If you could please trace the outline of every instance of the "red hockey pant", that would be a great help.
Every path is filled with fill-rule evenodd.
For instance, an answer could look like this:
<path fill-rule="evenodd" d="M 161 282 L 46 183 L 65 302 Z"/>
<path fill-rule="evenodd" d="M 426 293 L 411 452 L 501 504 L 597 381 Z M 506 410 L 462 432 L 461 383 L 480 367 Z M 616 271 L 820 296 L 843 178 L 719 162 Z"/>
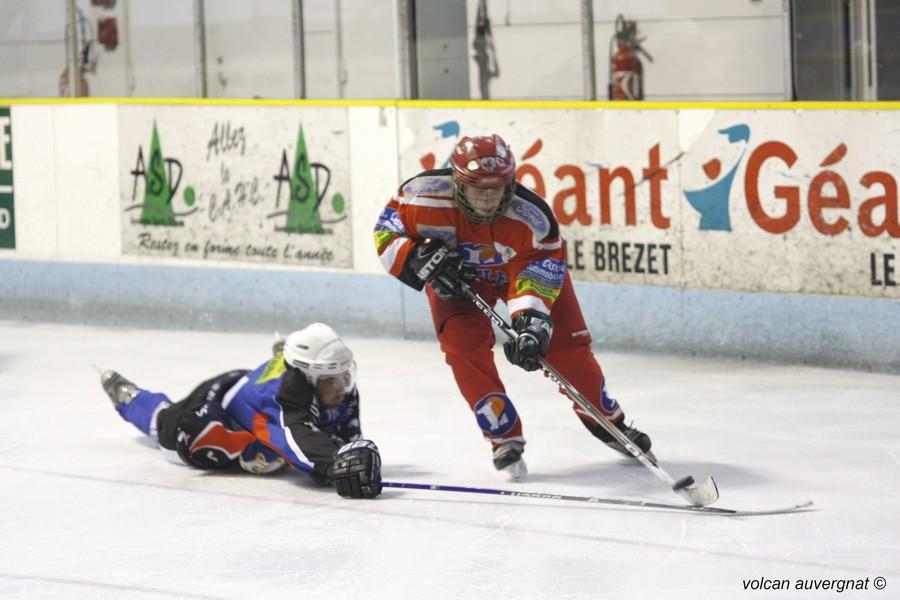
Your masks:
<path fill-rule="evenodd" d="M 494 446 L 510 439 L 524 440 L 521 420 L 506 393 L 494 362 L 493 349 L 495 339 L 491 322 L 470 300 L 446 301 L 438 298 L 428 286 L 427 291 L 436 332 L 447 363 L 451 368 L 460 391 L 474 413 L 485 436 Z M 560 294 L 551 311 L 553 334 L 548 348 L 547 361 L 565 377 L 588 401 L 610 419 L 617 422 L 624 418 L 624 414 L 616 402 L 605 395 L 602 369 L 591 351 L 591 340 L 568 273 Z M 479 281 L 475 289 L 490 305 L 495 305 L 498 299 L 505 296 L 506 288 Z M 594 419 L 573 402 L 572 407 L 578 417 L 587 423 L 594 423 Z"/>

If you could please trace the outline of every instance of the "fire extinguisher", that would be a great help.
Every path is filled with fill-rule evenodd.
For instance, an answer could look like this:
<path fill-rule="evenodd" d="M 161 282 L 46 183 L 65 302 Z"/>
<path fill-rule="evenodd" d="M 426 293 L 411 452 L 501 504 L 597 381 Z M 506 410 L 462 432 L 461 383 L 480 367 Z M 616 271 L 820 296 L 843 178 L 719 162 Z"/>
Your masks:
<path fill-rule="evenodd" d="M 643 79 L 643 67 L 638 53 L 642 54 L 652 63 L 652 57 L 642 48 L 641 43 L 645 38 L 637 38 L 637 22 L 626 20 L 621 13 L 615 20 L 615 32 L 610 41 L 610 52 L 608 98 L 612 100 L 644 100 Z"/>

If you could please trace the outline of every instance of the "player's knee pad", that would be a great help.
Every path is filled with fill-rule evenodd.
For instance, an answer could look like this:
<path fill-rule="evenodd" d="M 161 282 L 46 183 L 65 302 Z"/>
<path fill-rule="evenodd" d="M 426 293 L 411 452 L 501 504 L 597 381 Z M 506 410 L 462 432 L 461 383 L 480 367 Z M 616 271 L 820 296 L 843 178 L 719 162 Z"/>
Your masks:
<path fill-rule="evenodd" d="M 182 461 L 189 465 L 204 469 L 221 469 L 235 463 L 246 447 L 255 441 L 256 437 L 247 431 L 230 429 L 228 425 L 231 421 L 222 407 L 217 402 L 208 402 L 193 410 L 188 410 L 181 414 L 177 426 L 177 435 L 176 450 Z"/>
<path fill-rule="evenodd" d="M 486 437 L 492 440 L 501 440 L 505 435 L 509 434 L 518 423 L 518 415 L 514 406 L 505 394 L 497 392 L 486 395 L 475 404 L 473 408 L 478 424 Z"/>

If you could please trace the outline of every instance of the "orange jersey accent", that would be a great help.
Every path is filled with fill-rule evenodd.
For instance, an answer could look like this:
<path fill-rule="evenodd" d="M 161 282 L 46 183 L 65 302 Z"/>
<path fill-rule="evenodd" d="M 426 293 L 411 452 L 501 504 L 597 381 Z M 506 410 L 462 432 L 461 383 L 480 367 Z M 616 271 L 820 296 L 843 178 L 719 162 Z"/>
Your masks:
<path fill-rule="evenodd" d="M 387 272 L 416 289 L 422 289 L 422 283 L 406 265 L 413 248 L 428 239 L 441 239 L 478 271 L 479 278 L 505 291 L 505 300 L 512 316 L 528 308 L 548 315 L 559 294 L 566 275 L 565 252 L 557 221 L 545 201 L 523 185 L 517 184 L 513 199 L 502 216 L 490 223 L 473 223 L 466 218 L 454 200 L 454 187 L 450 168 L 424 172 L 405 182 L 387 204 L 374 228 L 375 242 L 381 262 Z"/>
<path fill-rule="evenodd" d="M 228 429 L 217 421 L 211 421 L 191 444 L 189 451 L 192 454 L 206 448 L 218 449 L 225 453 L 229 459 L 233 459 L 240 455 L 247 446 L 256 440 L 254 435 L 246 431 L 236 431 Z"/>

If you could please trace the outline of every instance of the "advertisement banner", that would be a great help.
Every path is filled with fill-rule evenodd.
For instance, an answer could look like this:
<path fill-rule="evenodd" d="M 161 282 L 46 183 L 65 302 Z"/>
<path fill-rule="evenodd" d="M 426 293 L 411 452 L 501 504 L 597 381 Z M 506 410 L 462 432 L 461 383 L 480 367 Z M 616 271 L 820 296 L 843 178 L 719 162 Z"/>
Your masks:
<path fill-rule="evenodd" d="M 405 179 L 429 168 L 448 166 L 449 153 L 462 136 L 498 133 L 509 143 L 517 159 L 517 179 L 545 198 L 560 223 L 567 248 L 569 270 L 576 280 L 679 287 L 900 298 L 900 214 L 897 189 L 899 142 L 890 132 L 900 129 L 900 113 L 867 111 L 545 110 L 401 109 L 399 114 L 401 175 Z"/>
<path fill-rule="evenodd" d="M 900 145 L 892 132 L 900 128 L 900 112 L 851 111 L 729 111 L 708 115 L 694 124 L 696 134 L 679 164 L 685 208 L 683 256 L 686 287 L 716 288 L 900 298 L 897 285 L 900 250 L 900 214 L 898 210 L 897 180 Z"/>
<path fill-rule="evenodd" d="M 121 106 L 119 112 L 122 225 L 122 250 L 127 254 L 207 260 L 347 268 L 353 268 L 350 214 L 349 136 L 346 107 L 266 107 Z"/>
<path fill-rule="evenodd" d="M 16 249 L 13 172 L 12 135 L 12 123 L 10 107 L 0 107 L 0 249 Z"/>

